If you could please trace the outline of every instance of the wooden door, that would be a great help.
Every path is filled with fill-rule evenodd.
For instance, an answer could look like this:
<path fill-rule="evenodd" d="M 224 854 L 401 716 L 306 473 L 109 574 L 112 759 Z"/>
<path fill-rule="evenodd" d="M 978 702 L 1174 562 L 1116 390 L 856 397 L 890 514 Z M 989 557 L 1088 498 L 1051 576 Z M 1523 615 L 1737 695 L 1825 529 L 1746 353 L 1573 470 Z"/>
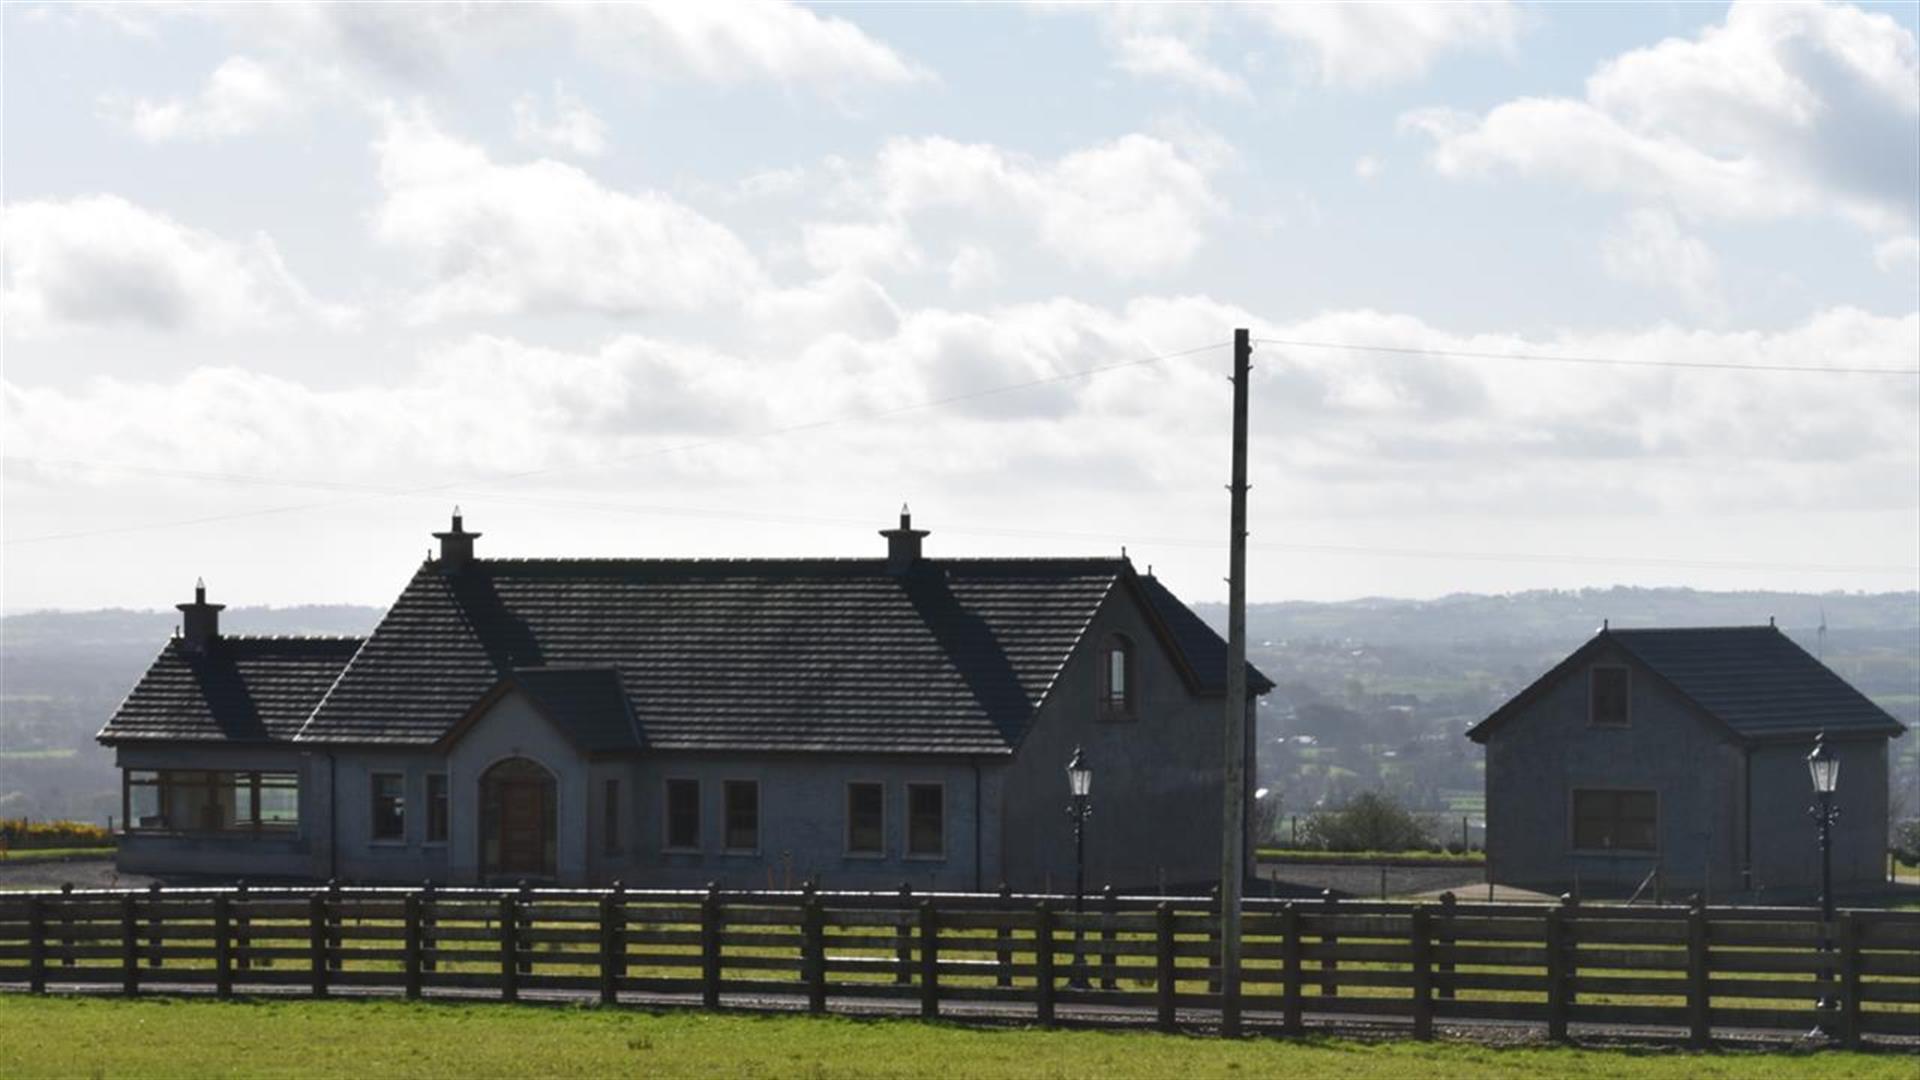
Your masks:
<path fill-rule="evenodd" d="M 548 832 L 543 783 L 523 781 L 502 781 L 499 793 L 499 872 L 507 874 L 545 874 L 545 846 Z"/>

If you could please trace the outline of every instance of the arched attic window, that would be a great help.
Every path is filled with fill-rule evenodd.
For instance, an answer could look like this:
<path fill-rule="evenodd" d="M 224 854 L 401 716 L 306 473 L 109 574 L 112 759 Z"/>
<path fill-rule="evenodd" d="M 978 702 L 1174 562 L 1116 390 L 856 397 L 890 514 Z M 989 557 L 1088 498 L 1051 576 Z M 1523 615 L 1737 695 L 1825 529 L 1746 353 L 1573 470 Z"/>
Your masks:
<path fill-rule="evenodd" d="M 1133 643 L 1124 635 L 1112 634 L 1103 641 L 1101 657 L 1100 712 L 1103 718 L 1113 720 L 1134 719 L 1137 696 L 1137 682 Z"/>

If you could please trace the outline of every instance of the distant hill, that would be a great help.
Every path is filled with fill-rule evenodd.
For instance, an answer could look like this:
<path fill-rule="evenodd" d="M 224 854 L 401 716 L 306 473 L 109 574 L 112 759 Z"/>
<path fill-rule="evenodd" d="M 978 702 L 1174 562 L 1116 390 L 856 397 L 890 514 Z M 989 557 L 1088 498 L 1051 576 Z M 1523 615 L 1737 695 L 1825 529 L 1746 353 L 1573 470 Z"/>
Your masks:
<path fill-rule="evenodd" d="M 1329 603 L 1287 602 L 1249 605 L 1250 658 L 1280 684 L 1261 709 L 1261 774 L 1295 810 L 1366 787 L 1389 787 L 1428 808 L 1466 808 L 1477 799 L 1479 754 L 1458 734 L 1597 630 L 1604 619 L 1617 626 L 1754 625 L 1775 617 L 1780 627 L 1910 726 L 1920 727 L 1920 593 L 1818 594 L 1623 588 L 1488 595 L 1464 594 L 1423 601 L 1377 598 Z M 110 755 L 92 739 L 178 623 L 172 610 L 21 613 L 0 618 L 0 816 L 69 817 L 100 821 L 119 810 L 118 782 Z M 223 629 L 247 634 L 366 634 L 383 614 L 377 607 L 336 605 L 281 608 L 232 608 L 222 614 Z M 1920 813 L 1920 766 L 1911 734 L 1896 749 L 1896 796 Z M 1223 627 L 1224 606 L 1199 605 L 1201 616 Z M 1297 750 L 1301 734 L 1314 734 L 1321 746 Z"/>

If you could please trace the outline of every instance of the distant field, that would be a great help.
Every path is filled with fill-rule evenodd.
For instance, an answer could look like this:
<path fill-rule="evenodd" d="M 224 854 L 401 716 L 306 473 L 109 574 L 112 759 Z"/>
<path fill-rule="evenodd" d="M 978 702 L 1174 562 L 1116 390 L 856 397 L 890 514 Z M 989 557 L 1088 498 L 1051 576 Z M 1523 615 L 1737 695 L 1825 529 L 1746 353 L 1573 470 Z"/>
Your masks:
<path fill-rule="evenodd" d="M 1322 862 L 1367 863 L 1403 861 L 1428 863 L 1474 865 L 1483 865 L 1485 861 L 1484 853 L 1476 852 L 1456 854 L 1444 852 L 1413 851 L 1395 852 L 1380 851 L 1336 852 L 1308 849 L 1296 849 L 1272 847 L 1258 848 L 1258 856 L 1263 859 L 1275 859 L 1308 860 Z"/>
<path fill-rule="evenodd" d="M 1139 1032 L 972 1028 L 899 1019 L 869 1021 L 688 1012 L 658 1013 L 588 1008 L 355 1001 L 223 1002 L 160 998 L 135 1000 L 37 998 L 0 996 L 0 1077 L 377 1077 L 502 1076 L 837 1077 L 1112 1077 L 1521 1078 L 1555 1077 L 1618 1080 L 1780 1076 L 1912 1080 L 1914 1058 L 1896 1055 L 1715 1053 L 1527 1047 L 1496 1049 L 1469 1043 L 1361 1042 L 1323 1038 L 1226 1040 Z"/>
<path fill-rule="evenodd" d="M 0 750 L 0 761 L 66 760 L 76 756 L 77 750 L 73 748 L 57 748 L 59 749 Z"/>

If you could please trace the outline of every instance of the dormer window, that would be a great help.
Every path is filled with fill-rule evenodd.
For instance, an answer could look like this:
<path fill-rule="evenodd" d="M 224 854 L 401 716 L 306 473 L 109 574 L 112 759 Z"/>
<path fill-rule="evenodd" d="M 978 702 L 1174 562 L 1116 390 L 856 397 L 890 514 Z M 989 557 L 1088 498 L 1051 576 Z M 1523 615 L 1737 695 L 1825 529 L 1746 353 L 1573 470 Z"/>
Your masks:
<path fill-rule="evenodd" d="M 1104 642 L 1101 671 L 1100 712 L 1106 719 L 1131 719 L 1134 714 L 1135 688 L 1135 672 L 1132 642 L 1122 635 L 1113 635 Z"/>

